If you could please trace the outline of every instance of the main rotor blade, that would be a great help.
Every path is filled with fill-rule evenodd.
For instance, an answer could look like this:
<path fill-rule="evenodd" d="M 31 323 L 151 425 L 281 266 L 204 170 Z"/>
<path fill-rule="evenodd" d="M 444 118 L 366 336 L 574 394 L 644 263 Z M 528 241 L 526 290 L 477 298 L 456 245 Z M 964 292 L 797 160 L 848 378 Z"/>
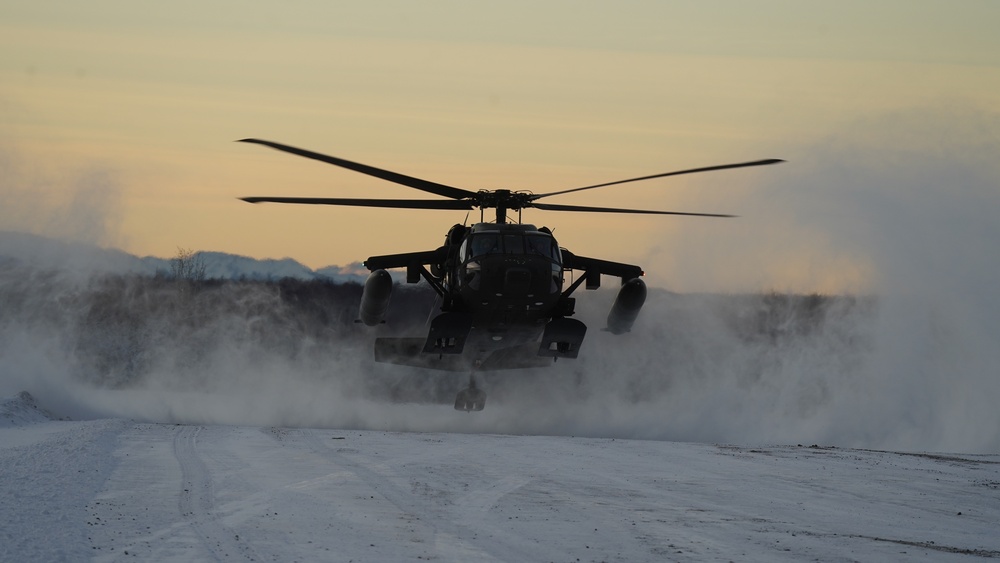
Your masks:
<path fill-rule="evenodd" d="M 733 215 L 679 212 L 648 210 L 622 209 L 617 208 L 593 207 L 571 205 L 551 204 L 532 202 L 530 207 L 551 211 L 568 211 L 591 212 L 616 213 L 644 214 L 675 215 L 730 218 L 737 216 Z"/>
<path fill-rule="evenodd" d="M 301 204 L 331 205 L 391 208 L 428 209 L 453 210 L 473 210 L 473 205 L 467 201 L 453 200 L 416 200 L 382 199 L 334 198 L 286 197 L 268 197 L 245 197 L 240 199 L 249 203 L 259 203 L 263 202 Z"/>
<path fill-rule="evenodd" d="M 263 145 L 277 150 L 316 160 L 334 165 L 416 189 L 454 199 L 460 199 L 475 196 L 474 192 L 437 183 L 362 164 L 311 151 L 260 139 L 249 138 L 238 140 L 242 142 Z"/>
<path fill-rule="evenodd" d="M 536 194 L 531 197 L 532 201 L 545 197 L 620 184 L 664 177 L 695 173 L 736 168 L 769 165 L 784 162 L 784 160 L 778 159 L 767 159 L 763 160 L 750 162 L 720 165 L 677 171 L 623 180 L 577 188 L 541 194 Z"/>

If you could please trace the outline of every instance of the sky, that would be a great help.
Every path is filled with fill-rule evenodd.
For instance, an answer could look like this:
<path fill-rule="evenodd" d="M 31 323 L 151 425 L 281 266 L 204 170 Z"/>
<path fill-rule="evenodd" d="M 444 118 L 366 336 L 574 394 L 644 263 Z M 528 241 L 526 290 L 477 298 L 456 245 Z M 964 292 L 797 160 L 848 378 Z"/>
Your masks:
<path fill-rule="evenodd" d="M 995 444 L 1000 324 L 1000 263 L 995 258 L 1000 225 L 1000 2 L 905 0 L 822 2 L 796 0 L 716 1 L 387 2 L 183 0 L 167 3 L 102 0 L 89 2 L 0 0 L 0 231 L 28 232 L 168 258 L 183 249 L 229 252 L 259 258 L 294 258 L 313 268 L 348 264 L 375 255 L 435 249 L 464 212 L 246 204 L 241 196 L 433 197 L 350 171 L 234 140 L 255 137 L 309 149 L 470 190 L 503 188 L 543 193 L 681 169 L 769 158 L 785 158 L 784 164 L 653 180 L 551 197 L 551 203 L 735 214 L 733 219 L 525 212 L 523 220 L 552 228 L 561 245 L 578 255 L 641 265 L 650 286 L 680 292 L 792 291 L 878 295 L 873 360 L 856 379 L 837 364 L 837 349 L 825 349 L 780 373 L 781 400 L 797 409 L 795 391 L 819 382 L 839 389 L 823 416 L 863 432 L 878 432 L 884 421 L 942 433 L 941 443 Z M 665 348 L 662 327 L 712 343 L 710 331 L 698 331 L 700 314 L 674 320 L 675 310 L 649 303 L 634 334 L 647 351 Z M 722 399 L 750 414 L 767 411 L 772 395 L 764 388 L 754 403 L 738 385 Z M 720 399 L 709 391 L 703 403 L 675 395 L 705 418 L 716 415 Z"/>
<path fill-rule="evenodd" d="M 561 244 L 577 254 L 642 265 L 652 285 L 687 291 L 777 288 L 804 291 L 867 291 L 886 283 L 899 284 L 936 244 L 951 257 L 941 267 L 965 269 L 999 232 L 982 210 L 997 204 L 1000 94 L 1000 4 L 988 0 L 953 2 L 923 0 L 831 3 L 791 1 L 453 2 L 230 1 L 153 3 L 100 0 L 86 3 L 0 1 L 0 228 L 91 242 L 143 255 L 174 256 L 179 248 L 220 251 L 262 258 L 292 257 L 313 268 L 359 261 L 373 255 L 432 249 L 466 213 L 245 204 L 240 196 L 431 197 L 384 181 L 234 140 L 257 136 L 472 190 L 504 188 L 545 192 L 693 167 L 770 158 L 788 159 L 782 165 L 663 179 L 556 197 L 549 202 L 733 214 L 737 219 L 622 216 L 526 211 L 524 221 L 553 228 Z M 885 258 L 912 243 L 913 258 Z"/>

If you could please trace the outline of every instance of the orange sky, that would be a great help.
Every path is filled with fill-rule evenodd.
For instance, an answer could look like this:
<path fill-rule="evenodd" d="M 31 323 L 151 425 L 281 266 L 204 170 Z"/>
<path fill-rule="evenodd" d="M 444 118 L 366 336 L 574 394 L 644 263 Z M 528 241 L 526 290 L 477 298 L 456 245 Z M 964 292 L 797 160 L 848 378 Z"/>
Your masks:
<path fill-rule="evenodd" d="M 312 267 L 360 261 L 370 255 L 434 248 L 464 213 L 244 204 L 235 198 L 248 195 L 409 198 L 425 195 L 344 170 L 233 140 L 257 136 L 469 189 L 508 188 L 544 192 L 684 168 L 775 157 L 790 159 L 785 165 L 633 184 L 557 198 L 562 203 L 741 214 L 718 228 L 692 223 L 723 220 L 525 212 L 525 220 L 554 227 L 561 243 L 578 254 L 641 263 L 657 285 L 690 289 L 706 284 L 675 273 L 699 270 L 697 244 L 713 237 L 752 238 L 769 220 L 747 216 L 754 189 L 790 177 L 808 177 L 809 150 L 830 135 L 887 112 L 958 106 L 1000 111 L 1000 4 L 899 1 L 822 4 L 772 0 L 753 2 L 504 3 L 491 6 L 446 2 L 368 4 L 303 0 L 295 3 L 179 2 L 160 5 L 104 0 L 83 4 L 0 1 L 0 163 L 5 173 L 0 228 L 88 240 L 143 255 L 172 256 L 178 247 L 229 252 L 259 257 L 293 257 Z M 788 285 L 828 289 L 862 286 L 869 265 L 848 255 L 818 259 L 808 245 L 759 272 L 733 267 L 730 281 L 713 280 L 714 288 Z M 824 234 L 804 231 L 788 234 L 800 241 L 821 240 Z M 726 241 L 710 240 L 706 248 L 719 249 Z"/>

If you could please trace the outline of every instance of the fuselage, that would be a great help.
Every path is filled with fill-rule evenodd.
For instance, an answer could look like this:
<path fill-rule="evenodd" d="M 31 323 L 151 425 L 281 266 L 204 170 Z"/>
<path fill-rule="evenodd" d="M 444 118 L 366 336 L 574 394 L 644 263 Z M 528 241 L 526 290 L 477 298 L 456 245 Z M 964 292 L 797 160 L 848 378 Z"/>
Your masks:
<path fill-rule="evenodd" d="M 563 281 L 560 249 L 551 233 L 536 229 L 533 225 L 481 223 L 473 226 L 459 247 L 454 265 L 450 272 L 448 283 L 452 291 L 456 290 L 467 310 L 479 318 L 489 319 L 489 323 L 527 323 L 542 322 L 551 316 L 551 310 L 560 297 Z"/>
<path fill-rule="evenodd" d="M 408 284 L 425 279 L 440 296 L 428 319 L 427 338 L 376 338 L 376 359 L 438 369 L 461 369 L 463 365 L 488 370 L 533 367 L 555 359 L 577 357 L 588 327 L 573 317 L 575 300 L 571 295 L 579 286 L 590 290 L 599 288 L 602 273 L 622 278 L 623 286 L 608 318 L 608 329 L 617 334 L 629 331 L 646 296 L 639 266 L 579 256 L 559 247 L 550 230 L 529 224 L 479 223 L 472 226 L 454 225 L 448 232 L 443 245 L 435 250 L 371 257 L 364 263 L 372 272 L 363 291 L 359 319 L 370 326 L 380 324 L 388 303 L 393 283 L 386 269 L 406 267 Z M 583 271 L 566 288 L 566 272 Z"/>

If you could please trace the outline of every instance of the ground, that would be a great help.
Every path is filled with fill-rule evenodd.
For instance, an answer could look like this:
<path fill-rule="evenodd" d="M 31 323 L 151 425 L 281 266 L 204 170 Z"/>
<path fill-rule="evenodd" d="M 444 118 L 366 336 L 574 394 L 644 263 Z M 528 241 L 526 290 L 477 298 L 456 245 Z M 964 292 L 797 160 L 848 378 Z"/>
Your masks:
<path fill-rule="evenodd" d="M 313 561 L 788 561 L 957 560 L 1000 557 L 1000 455 L 951 455 L 833 448 L 810 444 L 757 447 L 617 439 L 204 425 L 155 424 L 120 418 L 75 421 L 55 420 L 25 395 L 4 399 L 0 419 L 0 518 L 0 560 Z"/>

